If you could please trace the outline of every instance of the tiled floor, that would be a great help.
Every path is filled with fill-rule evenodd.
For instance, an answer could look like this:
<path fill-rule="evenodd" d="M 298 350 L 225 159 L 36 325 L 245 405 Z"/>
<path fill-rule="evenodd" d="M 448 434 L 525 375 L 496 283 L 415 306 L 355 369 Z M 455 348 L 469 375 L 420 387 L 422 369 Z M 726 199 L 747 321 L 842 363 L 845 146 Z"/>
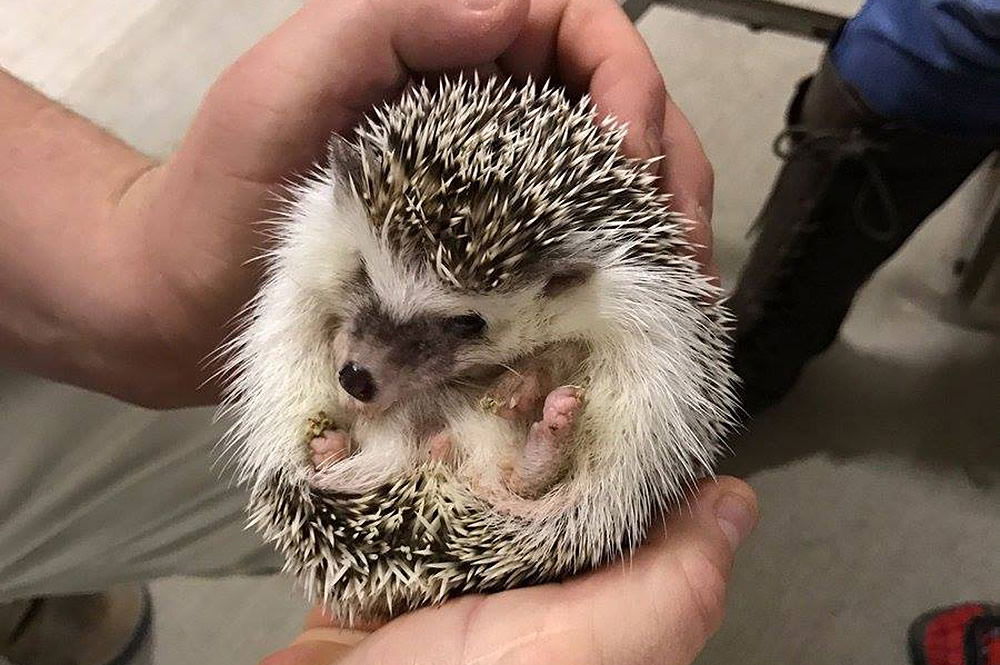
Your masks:
<path fill-rule="evenodd" d="M 808 371 L 796 393 L 736 444 L 731 469 L 748 475 L 760 495 L 764 521 L 736 568 L 727 623 L 698 662 L 828 664 L 905 662 L 904 631 L 909 620 L 932 605 L 968 599 L 1000 599 L 1000 490 L 996 482 L 1000 474 L 1000 340 L 996 333 L 952 324 L 950 260 L 961 245 L 976 194 L 969 190 L 938 215 L 864 291 L 837 345 Z M 43 3 L 0 2 L 0 62 L 152 154 L 165 154 L 180 136 L 202 93 L 220 68 L 296 6 L 289 0 L 255 3 L 226 0 L 53 0 Z M 816 63 L 820 46 L 793 38 L 750 33 L 738 26 L 654 8 L 640 23 L 674 94 L 698 130 L 717 170 L 716 252 L 725 275 L 734 276 L 747 251 L 746 231 L 779 164 L 769 150 L 794 81 Z M 249 664 L 293 635 L 303 604 L 283 579 L 173 580 L 157 582 L 157 663 Z M 858 6 L 855 0 L 826 0 L 823 7 L 849 13 Z"/>

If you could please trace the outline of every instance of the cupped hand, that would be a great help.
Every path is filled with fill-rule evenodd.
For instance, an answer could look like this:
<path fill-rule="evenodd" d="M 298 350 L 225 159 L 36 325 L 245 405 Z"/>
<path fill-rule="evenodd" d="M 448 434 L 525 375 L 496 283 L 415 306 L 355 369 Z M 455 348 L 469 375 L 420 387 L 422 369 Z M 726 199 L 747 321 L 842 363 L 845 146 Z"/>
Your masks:
<path fill-rule="evenodd" d="M 163 163 L 149 167 L 124 192 L 114 213 L 117 227 L 131 238 L 132 263 L 142 266 L 137 290 L 119 323 L 122 348 L 134 357 L 122 366 L 142 366 L 140 376 L 111 377 L 104 391 L 154 408 L 213 403 L 218 395 L 213 382 L 204 383 L 215 367 L 202 363 L 229 332 L 233 317 L 256 290 L 260 262 L 252 261 L 266 241 L 259 228 L 275 208 L 275 194 L 290 175 L 305 171 L 322 156 L 330 132 L 347 134 L 373 106 L 396 95 L 416 72 L 422 75 L 458 70 L 499 71 L 517 77 L 552 78 L 579 93 L 589 92 L 600 110 L 630 124 L 625 150 L 634 157 L 666 156 L 660 166 L 665 190 L 675 195 L 675 207 L 693 221 L 692 239 L 701 246 L 698 258 L 707 268 L 713 175 L 694 131 L 667 94 L 661 76 L 643 40 L 614 0 L 312 0 L 226 70 L 212 87 L 179 149 Z"/>
<path fill-rule="evenodd" d="M 565 582 L 514 590 L 492 595 L 464 597 L 442 605 L 405 615 L 371 632 L 341 629 L 329 624 L 317 610 L 308 617 L 306 628 L 292 645 L 267 657 L 260 665 L 372 665 L 428 662 L 437 665 L 600 665 L 689 665 L 719 626 L 723 616 L 726 586 L 736 547 L 750 533 L 757 521 L 756 497 L 749 485 L 730 477 L 704 482 L 690 506 L 682 508 L 648 539 L 634 557 Z"/>

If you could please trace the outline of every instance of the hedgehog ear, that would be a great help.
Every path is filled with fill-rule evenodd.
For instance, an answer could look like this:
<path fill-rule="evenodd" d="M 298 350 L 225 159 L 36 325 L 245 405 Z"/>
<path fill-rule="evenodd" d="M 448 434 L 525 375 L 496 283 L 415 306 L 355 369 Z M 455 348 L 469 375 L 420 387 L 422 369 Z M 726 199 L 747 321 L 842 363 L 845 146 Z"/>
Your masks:
<path fill-rule="evenodd" d="M 328 146 L 328 161 L 330 170 L 338 184 L 356 187 L 361 185 L 363 171 L 362 160 L 359 148 L 338 134 L 332 134 Z"/>
<path fill-rule="evenodd" d="M 557 296 L 584 284 L 595 271 L 594 265 L 579 263 L 562 267 L 547 279 L 542 291 L 542 295 L 549 298 Z"/>

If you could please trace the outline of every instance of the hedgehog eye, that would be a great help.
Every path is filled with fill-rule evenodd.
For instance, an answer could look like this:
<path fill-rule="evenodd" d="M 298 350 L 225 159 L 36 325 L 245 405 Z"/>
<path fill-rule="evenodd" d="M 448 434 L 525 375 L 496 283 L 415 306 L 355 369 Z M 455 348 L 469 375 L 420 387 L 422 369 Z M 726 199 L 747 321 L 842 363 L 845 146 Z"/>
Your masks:
<path fill-rule="evenodd" d="M 449 332 L 461 337 L 469 338 L 478 336 L 482 334 L 486 327 L 486 321 L 479 314 L 471 313 L 470 314 L 452 317 L 446 320 L 446 326 Z"/>
<path fill-rule="evenodd" d="M 588 280 L 594 269 L 589 266 L 577 266 L 555 274 L 550 278 L 543 287 L 542 294 L 546 297 L 554 297 L 583 284 Z"/>

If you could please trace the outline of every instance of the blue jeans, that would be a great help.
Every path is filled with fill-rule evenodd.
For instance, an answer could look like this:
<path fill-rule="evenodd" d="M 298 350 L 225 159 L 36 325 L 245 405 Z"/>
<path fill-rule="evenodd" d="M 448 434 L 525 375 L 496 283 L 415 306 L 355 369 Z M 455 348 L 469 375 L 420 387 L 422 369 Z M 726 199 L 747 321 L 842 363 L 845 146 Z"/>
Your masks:
<path fill-rule="evenodd" d="M 1000 137 L 1000 0 L 868 0 L 860 12 L 848 22 L 829 54 L 841 77 L 851 84 L 874 111 L 885 118 L 900 121 L 925 130 L 965 137 Z"/>

